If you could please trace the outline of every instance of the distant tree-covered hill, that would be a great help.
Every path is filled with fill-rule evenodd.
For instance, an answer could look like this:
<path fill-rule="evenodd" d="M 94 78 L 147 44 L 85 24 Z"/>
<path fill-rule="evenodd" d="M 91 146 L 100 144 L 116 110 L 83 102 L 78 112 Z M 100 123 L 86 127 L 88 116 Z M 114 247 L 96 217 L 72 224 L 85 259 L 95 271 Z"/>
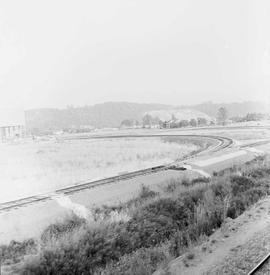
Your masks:
<path fill-rule="evenodd" d="M 191 106 L 174 106 L 159 104 L 146 104 L 122 102 L 106 102 L 108 103 L 98 104 L 92 106 L 76 107 L 68 107 L 64 109 L 34 109 L 26 111 L 26 126 L 31 132 L 33 129 L 37 132 L 41 132 L 68 128 L 77 128 L 83 126 L 93 126 L 94 128 L 115 127 L 119 127 L 122 121 L 127 119 L 136 120 L 141 122 L 142 118 L 146 112 L 158 110 L 169 110 L 173 108 L 186 108 L 196 110 L 204 113 L 212 117 L 216 117 L 220 107 L 224 107 L 227 109 L 229 117 L 236 116 L 243 116 L 249 113 L 261 113 L 266 112 L 265 106 L 263 104 L 255 102 L 230 103 L 222 104 L 217 104 L 209 102 Z"/>
<path fill-rule="evenodd" d="M 67 128 L 78 127 L 85 125 L 92 126 L 96 128 L 113 127 L 119 127 L 122 121 L 126 119 L 132 119 L 140 121 L 142 118 L 145 112 L 153 110 L 167 109 L 172 107 L 168 105 L 156 104 L 145 104 L 121 102 L 109 102 L 91 106 L 79 107 L 69 107 L 65 109 L 34 109 L 26 111 L 26 125 L 29 130 L 42 131 L 55 130 Z"/>
<path fill-rule="evenodd" d="M 248 113 L 266 113 L 267 111 L 266 105 L 262 103 L 258 102 L 246 101 L 248 102 L 223 103 L 218 103 L 206 102 L 201 104 L 195 105 L 192 106 L 192 108 L 205 113 L 210 116 L 215 117 L 217 116 L 218 110 L 220 107 L 224 107 L 227 109 L 228 115 L 229 117 L 240 116 L 244 116 Z M 190 107 L 191 106 L 186 106 L 186 107 Z"/>

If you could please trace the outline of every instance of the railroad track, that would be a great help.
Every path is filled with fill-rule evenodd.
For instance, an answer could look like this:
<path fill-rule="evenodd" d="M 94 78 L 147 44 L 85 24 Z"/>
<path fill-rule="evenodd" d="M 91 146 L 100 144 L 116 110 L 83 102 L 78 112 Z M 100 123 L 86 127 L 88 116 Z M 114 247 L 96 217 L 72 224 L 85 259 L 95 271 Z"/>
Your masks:
<path fill-rule="evenodd" d="M 261 271 L 264 266 L 268 261 L 270 258 L 270 253 L 264 257 L 248 274 L 249 275 L 253 275 L 257 274 L 260 270 Z"/>
<path fill-rule="evenodd" d="M 154 173 L 166 170 L 171 166 L 175 164 L 175 162 L 172 163 L 153 167 L 136 171 L 122 174 L 115 176 L 99 180 L 78 183 L 74 185 L 58 189 L 52 193 L 42 194 L 28 197 L 3 203 L 0 204 L 0 213 L 6 211 L 7 211 L 38 202 L 46 201 L 52 199 L 53 196 L 62 194 L 66 195 L 71 194 L 99 186 L 105 185 L 111 183 L 116 183 L 120 181 L 130 179 L 136 177 Z M 169 137 L 190 138 L 194 138 L 207 139 L 217 141 L 217 145 L 207 147 L 206 149 L 199 151 L 181 160 L 183 162 L 190 159 L 207 152 L 208 153 L 220 151 L 225 149 L 233 145 L 233 140 L 226 137 L 206 135 L 139 135 L 141 136 L 135 135 L 133 136 L 130 135 L 126 136 L 108 136 L 104 138 L 113 138 L 136 137 Z M 99 137 L 89 137 L 92 138 L 103 138 L 98 136 Z"/>
<path fill-rule="evenodd" d="M 241 147 L 239 148 L 245 148 L 249 147 L 262 145 L 266 144 L 270 142 L 270 139 L 266 139 L 268 140 L 264 140 L 251 143 L 239 146 Z"/>
<path fill-rule="evenodd" d="M 170 133 L 165 134 L 161 134 L 157 133 L 158 134 L 132 134 L 112 135 L 103 136 L 101 135 L 88 135 L 68 136 L 63 138 L 63 140 L 71 140 L 90 139 L 111 139 L 130 138 L 139 138 L 148 137 L 146 138 L 153 137 L 168 137 L 187 138 L 207 138 L 224 142 L 230 142 L 234 141 L 230 138 L 221 136 L 213 135 L 208 135 L 188 134 L 168 134 Z"/>

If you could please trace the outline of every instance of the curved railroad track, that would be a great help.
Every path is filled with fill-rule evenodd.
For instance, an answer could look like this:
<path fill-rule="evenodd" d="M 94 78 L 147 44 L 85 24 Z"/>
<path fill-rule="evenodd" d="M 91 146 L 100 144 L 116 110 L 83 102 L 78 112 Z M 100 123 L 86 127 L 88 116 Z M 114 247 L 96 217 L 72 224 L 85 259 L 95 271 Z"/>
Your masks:
<path fill-rule="evenodd" d="M 0 213 L 38 202 L 49 200 L 51 199 L 53 195 L 58 195 L 62 194 L 66 195 L 75 193 L 84 190 L 111 183 L 116 183 L 119 181 L 129 179 L 140 176 L 166 170 L 171 166 L 175 164 L 175 162 L 172 163 L 153 167 L 136 171 L 122 174 L 115 176 L 99 180 L 78 183 L 74 185 L 58 189 L 53 192 L 39 195 L 31 196 L 20 199 L 7 202 L 0 204 Z M 137 137 L 172 137 L 185 138 L 204 139 L 214 141 L 215 144 L 204 149 L 199 151 L 195 152 L 189 156 L 180 161 L 185 161 L 192 158 L 202 154 L 220 151 L 232 146 L 234 142 L 232 139 L 226 137 L 209 135 L 163 135 L 132 135 L 110 136 L 79 137 L 81 140 L 86 138 L 91 139 L 114 138 Z"/>

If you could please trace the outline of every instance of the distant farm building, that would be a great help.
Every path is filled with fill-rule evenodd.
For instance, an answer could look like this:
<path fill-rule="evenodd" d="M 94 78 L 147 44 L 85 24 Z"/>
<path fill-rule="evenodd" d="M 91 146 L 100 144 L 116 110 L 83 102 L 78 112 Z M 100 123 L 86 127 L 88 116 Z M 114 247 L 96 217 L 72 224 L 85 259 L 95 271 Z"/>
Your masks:
<path fill-rule="evenodd" d="M 23 137 L 25 133 L 25 115 L 23 110 L 14 109 L 10 109 L 4 108 L 5 109 L 0 109 L 0 141 L 3 142 L 7 140 Z"/>
<path fill-rule="evenodd" d="M 167 120 L 169 121 L 164 121 L 162 125 L 162 128 L 171 128 L 171 124 L 172 125 L 174 121 L 172 120 Z"/>

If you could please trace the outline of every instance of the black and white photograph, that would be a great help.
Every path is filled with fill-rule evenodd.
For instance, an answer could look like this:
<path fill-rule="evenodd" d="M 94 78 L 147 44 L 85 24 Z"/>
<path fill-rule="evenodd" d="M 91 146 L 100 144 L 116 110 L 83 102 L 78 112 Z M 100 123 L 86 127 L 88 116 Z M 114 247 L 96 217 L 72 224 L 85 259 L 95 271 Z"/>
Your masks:
<path fill-rule="evenodd" d="M 0 0 L 0 275 L 257 275 L 270 274 L 270 0 L 120 0 Z"/>

